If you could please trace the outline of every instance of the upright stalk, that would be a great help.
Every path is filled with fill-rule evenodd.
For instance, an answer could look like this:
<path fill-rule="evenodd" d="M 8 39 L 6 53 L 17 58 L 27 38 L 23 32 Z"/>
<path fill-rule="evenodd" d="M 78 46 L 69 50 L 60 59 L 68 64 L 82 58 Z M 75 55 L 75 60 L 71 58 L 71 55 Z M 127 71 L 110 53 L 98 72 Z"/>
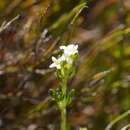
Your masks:
<path fill-rule="evenodd" d="M 62 109 L 61 112 L 61 130 L 66 130 L 66 107 Z"/>
<path fill-rule="evenodd" d="M 63 88 L 63 92 L 64 98 L 62 102 L 62 106 L 63 106 L 61 110 L 61 130 L 68 130 L 66 128 L 67 124 L 66 121 L 67 123 L 66 118 L 67 117 L 66 110 L 66 97 L 67 83 L 67 79 L 64 79 L 63 81 L 64 87 Z"/>
<path fill-rule="evenodd" d="M 53 63 L 48 67 L 52 68 L 56 68 L 57 69 L 56 74 L 57 78 L 60 79 L 61 83 L 60 83 L 58 88 L 54 90 L 55 89 L 50 89 L 49 92 L 52 98 L 52 99 L 56 101 L 60 111 L 61 117 L 61 124 L 60 129 L 63 130 L 67 130 L 67 111 L 66 109 L 67 107 L 71 102 L 73 98 L 74 94 L 74 89 L 70 90 L 71 91 L 67 93 L 67 83 L 68 79 L 74 76 L 75 72 L 73 64 L 74 60 L 76 60 L 78 56 L 78 45 L 70 44 L 71 45 L 64 46 L 60 46 L 60 49 L 63 50 L 63 54 L 57 58 L 56 59 L 53 55 L 52 59 Z"/>

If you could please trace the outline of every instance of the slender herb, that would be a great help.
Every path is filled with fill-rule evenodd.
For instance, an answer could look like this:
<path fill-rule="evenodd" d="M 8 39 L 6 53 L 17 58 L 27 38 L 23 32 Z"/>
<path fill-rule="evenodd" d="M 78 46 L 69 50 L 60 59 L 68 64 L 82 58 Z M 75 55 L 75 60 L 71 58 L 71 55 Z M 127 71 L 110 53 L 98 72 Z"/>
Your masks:
<path fill-rule="evenodd" d="M 75 67 L 73 65 L 74 61 L 77 59 L 78 55 L 78 45 L 71 44 L 67 46 L 60 46 L 60 49 L 63 50 L 63 54 L 57 58 L 53 57 L 52 58 L 53 63 L 48 67 L 52 68 L 56 68 L 56 76 L 60 81 L 60 83 L 57 89 L 56 90 L 52 89 L 49 90 L 49 92 L 53 100 L 55 100 L 57 104 L 61 114 L 61 130 L 67 130 L 67 113 L 66 108 L 71 102 L 73 98 L 74 94 L 74 89 L 70 90 L 69 94 L 68 92 L 67 94 L 67 83 L 70 77 L 71 78 L 75 73 Z"/>

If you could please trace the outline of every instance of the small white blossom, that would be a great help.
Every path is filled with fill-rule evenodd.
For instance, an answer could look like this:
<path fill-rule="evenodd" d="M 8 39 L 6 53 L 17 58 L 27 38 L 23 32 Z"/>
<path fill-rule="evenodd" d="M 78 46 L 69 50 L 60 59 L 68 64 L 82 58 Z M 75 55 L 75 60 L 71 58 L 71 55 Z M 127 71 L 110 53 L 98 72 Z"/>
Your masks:
<path fill-rule="evenodd" d="M 63 56 L 61 56 L 61 57 L 57 59 L 53 56 L 52 59 L 53 63 L 48 67 L 52 68 L 56 68 L 55 67 L 58 69 L 61 69 L 61 62 L 65 61 L 65 57 Z"/>
<path fill-rule="evenodd" d="M 64 54 L 61 56 L 64 57 L 65 61 L 67 61 L 67 63 L 72 64 L 73 63 L 73 59 L 69 56 Z"/>
<path fill-rule="evenodd" d="M 65 55 L 69 56 L 73 55 L 77 53 L 78 53 L 78 45 L 71 44 L 67 46 L 60 46 L 60 49 L 63 50 L 64 50 L 64 55 L 67 56 Z"/>
<path fill-rule="evenodd" d="M 72 64 L 73 62 L 73 58 L 70 56 L 76 55 L 74 54 L 78 53 L 78 45 L 71 44 L 67 46 L 60 46 L 60 49 L 64 51 L 64 52 L 61 57 L 60 56 L 57 60 L 53 55 L 52 59 L 53 63 L 48 67 L 53 68 L 61 69 L 61 64 L 64 60 L 65 61 L 69 64 Z"/>

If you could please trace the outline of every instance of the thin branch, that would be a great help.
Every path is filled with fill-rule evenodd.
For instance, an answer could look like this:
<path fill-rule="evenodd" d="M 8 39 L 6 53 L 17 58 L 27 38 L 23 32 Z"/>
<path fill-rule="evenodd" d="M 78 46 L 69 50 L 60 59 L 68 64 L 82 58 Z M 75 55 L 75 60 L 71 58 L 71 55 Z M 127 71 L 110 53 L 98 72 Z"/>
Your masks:
<path fill-rule="evenodd" d="M 77 18 L 85 7 L 86 8 L 88 7 L 86 5 L 80 9 L 73 18 L 70 23 L 70 26 L 73 25 Z"/>
<path fill-rule="evenodd" d="M 12 20 L 8 22 L 4 21 L 0 27 L 0 34 L 2 32 L 6 29 L 16 20 L 21 16 L 19 15 L 17 15 L 17 16 L 12 19 Z"/>
<path fill-rule="evenodd" d="M 130 110 L 127 111 L 119 116 L 113 120 L 112 120 L 110 124 L 109 123 L 105 129 L 106 130 L 110 130 L 113 126 L 114 124 L 126 117 L 130 114 Z"/>
<path fill-rule="evenodd" d="M 128 130 L 126 129 L 130 128 L 130 124 L 129 124 L 124 127 L 120 129 L 122 130 Z"/>

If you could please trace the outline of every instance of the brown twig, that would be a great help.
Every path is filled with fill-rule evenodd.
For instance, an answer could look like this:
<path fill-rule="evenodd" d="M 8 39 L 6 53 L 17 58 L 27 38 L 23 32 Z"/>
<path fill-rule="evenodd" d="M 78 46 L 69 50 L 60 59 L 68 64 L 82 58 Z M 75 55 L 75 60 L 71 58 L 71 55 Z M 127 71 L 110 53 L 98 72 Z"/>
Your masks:
<path fill-rule="evenodd" d="M 21 16 L 19 15 L 17 15 L 17 16 L 12 19 L 12 20 L 8 22 L 4 21 L 0 27 L 0 34 L 2 32 L 6 29 L 16 20 Z"/>

